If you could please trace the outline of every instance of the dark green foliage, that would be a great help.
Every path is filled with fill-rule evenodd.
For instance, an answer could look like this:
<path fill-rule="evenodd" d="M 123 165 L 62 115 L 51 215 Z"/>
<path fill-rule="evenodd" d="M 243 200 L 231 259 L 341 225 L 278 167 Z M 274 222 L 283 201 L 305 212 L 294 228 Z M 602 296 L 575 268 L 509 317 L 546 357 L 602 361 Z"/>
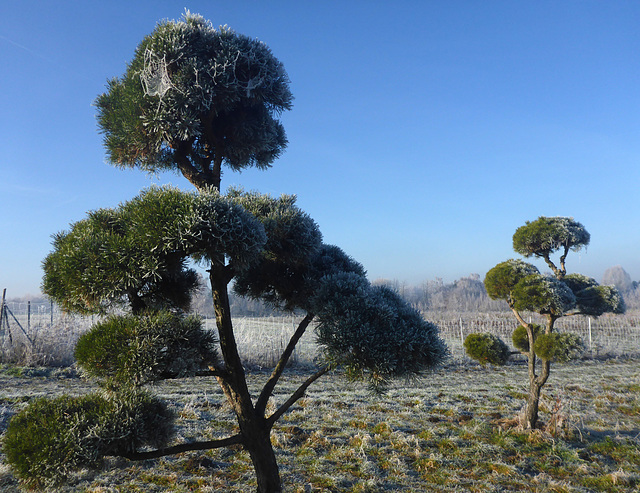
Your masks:
<path fill-rule="evenodd" d="M 463 345 L 468 356 L 477 361 L 483 365 L 489 364 L 496 365 L 504 365 L 508 360 L 510 355 L 510 351 L 507 345 L 496 335 L 487 333 L 473 333 L 466 337 Z"/>
<path fill-rule="evenodd" d="M 341 273 L 324 278 L 313 300 L 318 320 L 316 332 L 326 360 L 330 365 L 343 367 L 351 379 L 367 379 L 374 390 L 383 390 L 389 378 L 415 376 L 441 363 L 449 353 L 443 341 L 439 338 L 437 326 L 423 320 L 419 313 L 413 309 L 396 293 L 384 286 L 371 286 L 365 278 L 353 273 Z"/>
<path fill-rule="evenodd" d="M 100 458 L 97 448 L 98 437 L 89 434 L 94 422 L 91 418 L 104 412 L 107 407 L 106 402 L 96 395 L 77 398 L 66 396 L 52 400 L 43 398 L 32 401 L 28 407 L 13 417 L 9 424 L 3 443 L 3 451 L 15 474 L 27 485 L 33 487 L 42 486 L 50 480 L 61 481 L 72 471 L 82 467 L 96 466 Z"/>
<path fill-rule="evenodd" d="M 515 300 L 513 304 L 515 309 L 520 310 L 534 311 L 543 314 L 550 314 L 556 316 L 561 316 L 576 306 L 576 298 L 572 291 L 565 284 L 554 277 L 537 274 L 532 274 L 522 279 L 514 288 L 512 294 Z"/>
<path fill-rule="evenodd" d="M 571 290 L 575 294 L 585 289 L 591 287 L 599 285 L 594 279 L 584 275 L 576 273 L 572 273 L 564 276 L 562 280 Z"/>
<path fill-rule="evenodd" d="M 242 169 L 249 166 L 268 167 L 279 155 L 287 144 L 284 128 L 277 118 L 282 111 L 290 109 L 293 98 L 289 89 L 289 80 L 283 66 L 263 42 L 235 33 L 226 26 L 216 30 L 200 16 L 187 13 L 182 21 L 165 21 L 141 42 L 124 75 L 109 81 L 107 91 L 97 98 L 98 120 L 110 162 L 120 167 L 140 167 L 148 172 L 188 165 L 204 175 L 209 173 L 208 165 L 214 157 L 219 157 L 232 169 Z M 140 78 L 145 66 L 154 61 L 166 66 L 169 83 L 166 93 L 154 95 L 151 91 L 145 91 L 145 82 Z"/>
<path fill-rule="evenodd" d="M 226 256 L 233 268 L 239 272 L 257 261 L 265 246 L 267 239 L 263 225 L 251 214 L 233 200 L 222 195 L 214 189 L 209 189 L 198 195 L 195 208 L 195 217 L 192 228 L 185 235 L 185 247 L 193 258 L 198 261 L 205 261 L 216 264 L 224 261 Z"/>
<path fill-rule="evenodd" d="M 173 437 L 175 431 L 174 426 L 174 415 L 164 402 L 146 391 L 138 388 L 130 388 L 113 392 L 106 392 L 106 398 L 108 405 L 108 413 L 99 417 L 99 435 L 102 441 L 102 455 L 127 456 L 144 446 L 159 448 L 165 446 Z"/>
<path fill-rule="evenodd" d="M 515 348 L 524 353 L 528 353 L 530 348 L 528 334 L 526 329 L 523 325 L 519 325 L 514 331 L 512 335 L 512 341 Z M 533 332 L 534 337 L 534 341 L 540 333 L 542 333 L 543 329 L 540 325 L 534 324 L 530 324 Z"/>
<path fill-rule="evenodd" d="M 267 237 L 267 242 L 258 262 L 239 274 L 234 285 L 234 291 L 239 295 L 261 300 L 277 309 L 292 310 L 306 306 L 314 288 L 308 285 L 317 279 L 310 270 L 312 259 L 319 254 L 322 244 L 322 236 L 315 221 L 296 206 L 294 196 L 283 196 L 275 198 L 253 192 L 247 193 L 240 190 L 230 190 L 229 195 L 257 218 L 263 224 Z"/>
<path fill-rule="evenodd" d="M 542 257 L 547 256 L 552 252 L 562 248 L 570 249 L 576 251 L 589 244 L 590 236 L 582 224 L 570 218 L 564 217 L 541 217 L 532 222 L 527 221 L 525 225 L 518 228 L 513 236 L 513 249 L 525 257 L 535 256 Z"/>
<path fill-rule="evenodd" d="M 255 217 L 264 227 L 267 239 L 262 256 L 274 259 L 283 264 L 296 265 L 308 263 L 308 259 L 317 253 L 321 245 L 322 235 L 315 221 L 296 205 L 296 197 L 292 195 L 283 195 L 276 198 L 256 192 L 244 192 L 239 189 L 230 189 L 227 196 Z"/>
<path fill-rule="evenodd" d="M 555 362 L 566 362 L 581 356 L 585 349 L 583 341 L 578 335 L 570 333 L 551 333 L 549 334 L 540 334 L 536 339 L 534 346 L 534 352 L 538 357 Z"/>
<path fill-rule="evenodd" d="M 213 332 L 203 329 L 200 318 L 193 316 L 185 317 L 165 311 L 134 316 L 112 316 L 96 324 L 78 339 L 75 351 L 75 357 L 79 365 L 90 375 L 108 380 L 109 385 L 139 385 L 164 378 L 189 376 L 214 363 L 216 359 L 216 341 Z"/>
<path fill-rule="evenodd" d="M 261 300 L 279 309 L 289 310 L 302 309 L 310 312 L 314 311 L 311 300 L 323 277 L 341 273 L 353 273 L 360 276 L 365 276 L 365 271 L 362 266 L 346 254 L 337 246 L 319 243 L 321 237 L 312 233 L 313 229 L 308 229 L 312 236 L 316 236 L 318 243 L 309 241 L 307 254 L 298 256 L 297 262 L 289 261 L 288 256 L 285 252 L 279 254 L 276 250 L 265 249 L 259 262 L 237 276 L 234 286 L 234 291 L 239 295 Z M 267 233 L 276 234 L 282 231 L 278 228 L 269 228 Z M 273 227 L 278 223 L 272 223 Z"/>
<path fill-rule="evenodd" d="M 199 285 L 195 270 L 186 268 L 186 253 L 182 246 L 182 234 L 190 228 L 193 221 L 193 196 L 175 189 L 153 187 L 116 209 L 101 209 L 89 213 L 87 218 L 71 225 L 70 231 L 54 235 L 53 250 L 43 261 L 44 276 L 43 291 L 66 310 L 81 313 L 104 313 L 112 308 L 127 305 L 135 312 L 150 308 L 166 307 L 176 309 L 188 309 L 192 295 Z"/>
<path fill-rule="evenodd" d="M 580 311 L 583 315 L 599 316 L 605 313 L 613 313 L 620 314 L 625 312 L 625 305 L 624 300 L 618 289 L 613 286 L 591 286 L 576 293 L 577 304 Z"/>
<path fill-rule="evenodd" d="M 526 276 L 539 273 L 538 269 L 532 265 L 517 259 L 510 259 L 495 266 L 485 275 L 484 285 L 488 295 L 492 299 L 505 299 L 510 306 L 514 303 L 512 292 L 518 282 Z"/>
<path fill-rule="evenodd" d="M 3 443 L 3 451 L 14 472 L 26 486 L 37 488 L 55 485 L 65 480 L 72 471 L 87 467 L 96 467 L 104 456 L 116 453 L 120 454 L 130 452 L 144 445 L 156 447 L 164 445 L 172 436 L 172 414 L 163 403 L 144 392 L 137 391 L 119 395 L 103 396 L 96 394 L 79 397 L 64 396 L 55 399 L 37 398 L 11 419 Z"/>

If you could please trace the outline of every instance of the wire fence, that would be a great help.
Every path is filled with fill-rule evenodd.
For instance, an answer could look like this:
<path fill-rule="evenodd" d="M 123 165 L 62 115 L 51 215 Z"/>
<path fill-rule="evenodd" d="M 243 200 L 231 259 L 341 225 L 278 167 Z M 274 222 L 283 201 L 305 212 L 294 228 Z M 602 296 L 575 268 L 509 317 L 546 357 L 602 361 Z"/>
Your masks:
<path fill-rule="evenodd" d="M 6 302 L 7 311 L 0 326 L 0 363 L 19 363 L 30 365 L 65 366 L 73 364 L 73 350 L 78 337 L 101 318 L 94 316 L 82 316 L 66 314 L 57 305 L 47 302 Z M 587 349 L 586 356 L 596 358 L 607 357 L 640 356 L 640 311 L 621 315 L 604 315 L 598 318 L 578 316 L 562 318 L 556 322 L 557 331 L 575 333 L 582 338 Z M 246 363 L 260 367 L 274 367 L 302 317 L 288 316 L 267 317 L 238 317 L 233 320 L 235 333 L 240 354 Z M 512 348 L 511 335 L 517 324 L 511 312 L 474 313 L 426 312 L 424 318 L 438 325 L 441 336 L 450 348 L 452 363 L 469 362 L 463 348 L 463 341 L 469 333 L 488 332 L 498 335 Z M 291 359 L 294 365 L 314 365 L 319 353 L 312 325 L 297 345 Z M 203 317 L 205 328 L 215 330 L 215 319 Z M 545 323 L 539 315 L 532 314 L 524 317 L 535 323 Z"/>
<path fill-rule="evenodd" d="M 623 315 L 604 315 L 597 318 L 582 316 L 563 317 L 555 322 L 555 329 L 559 332 L 570 332 L 581 336 L 587 350 L 584 356 L 597 358 L 631 356 L 640 356 L 640 313 L 630 313 Z M 512 313 L 508 312 L 452 314 L 454 313 L 424 313 L 425 318 L 437 324 L 441 335 L 448 345 L 454 361 L 467 361 L 463 346 L 464 339 L 471 333 L 485 332 L 497 335 L 515 351 L 511 338 L 514 330 L 518 325 Z M 526 321 L 544 325 L 545 319 L 536 314 L 529 314 L 525 316 Z"/>

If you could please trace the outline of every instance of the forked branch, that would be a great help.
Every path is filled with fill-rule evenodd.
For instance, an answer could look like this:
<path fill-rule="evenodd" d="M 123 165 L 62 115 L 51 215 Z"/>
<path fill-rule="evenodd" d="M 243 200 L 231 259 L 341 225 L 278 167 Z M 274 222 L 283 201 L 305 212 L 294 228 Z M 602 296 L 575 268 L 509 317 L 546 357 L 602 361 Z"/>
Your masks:
<path fill-rule="evenodd" d="M 311 376 L 291 395 L 288 400 L 270 416 L 266 421 L 267 427 L 270 429 L 273 425 L 297 400 L 301 398 L 308 387 L 319 378 L 331 370 L 329 366 L 325 366 Z"/>
<path fill-rule="evenodd" d="M 263 415 L 266 408 L 267 402 L 284 370 L 289 359 L 293 353 L 297 344 L 302 336 L 305 332 L 312 319 L 314 318 L 314 314 L 308 313 L 300 323 L 280 358 L 269 379 L 266 383 L 256 403 L 256 411 L 259 415 Z"/>

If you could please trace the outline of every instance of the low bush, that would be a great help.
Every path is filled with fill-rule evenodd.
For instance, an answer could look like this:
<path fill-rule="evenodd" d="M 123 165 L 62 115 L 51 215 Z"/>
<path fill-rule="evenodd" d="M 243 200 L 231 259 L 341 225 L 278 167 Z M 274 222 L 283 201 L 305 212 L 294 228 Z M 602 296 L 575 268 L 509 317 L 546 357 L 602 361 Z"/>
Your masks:
<path fill-rule="evenodd" d="M 215 362 L 217 349 L 214 333 L 203 328 L 200 318 L 193 316 L 184 317 L 164 311 L 150 313 L 140 316 L 111 316 L 104 321 L 96 324 L 78 340 L 74 354 L 79 365 L 91 376 L 105 379 L 119 385 L 140 385 L 163 378 L 189 376 Z"/>
<path fill-rule="evenodd" d="M 510 351 L 508 347 L 498 336 L 487 333 L 472 333 L 467 336 L 464 342 L 464 347 L 468 356 L 482 364 L 505 365 L 510 355 Z"/>
<path fill-rule="evenodd" d="M 571 333 L 552 333 L 550 334 L 542 334 L 538 336 L 535 342 L 534 347 L 535 354 L 540 358 L 549 360 L 555 362 L 566 362 L 580 357 L 586 349 L 582 340 L 578 335 Z"/>
<path fill-rule="evenodd" d="M 144 445 L 158 447 L 166 444 L 173 434 L 173 415 L 162 401 L 139 389 L 118 394 L 109 393 L 104 395 L 95 393 L 80 397 L 63 396 L 55 399 L 42 398 L 34 400 L 24 409 L 11 419 L 3 441 L 3 450 L 10 465 L 25 486 L 32 488 L 51 487 L 63 482 L 71 472 L 87 467 L 96 467 L 103 457 L 114 453 L 125 455 Z"/>

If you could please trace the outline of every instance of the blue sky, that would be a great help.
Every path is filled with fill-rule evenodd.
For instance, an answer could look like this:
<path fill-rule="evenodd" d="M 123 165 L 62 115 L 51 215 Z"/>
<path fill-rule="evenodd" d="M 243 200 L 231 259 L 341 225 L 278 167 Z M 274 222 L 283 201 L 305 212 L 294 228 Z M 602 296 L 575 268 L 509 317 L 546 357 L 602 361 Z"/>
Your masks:
<path fill-rule="evenodd" d="M 107 78 L 121 75 L 142 37 L 152 31 L 158 20 L 180 18 L 186 7 L 218 25 L 227 24 L 236 31 L 263 40 L 286 67 L 295 99 L 293 109 L 282 116 L 290 143 L 284 155 L 268 170 L 223 174 L 223 187 L 234 185 L 271 194 L 296 193 L 299 205 L 319 223 L 326 242 L 338 245 L 364 265 L 371 278 L 399 279 L 414 285 L 439 276 L 448 282 L 475 272 L 483 276 L 494 264 L 516 256 L 510 245 L 515 228 L 542 215 L 571 216 L 585 225 L 593 240 L 586 251 L 569 255 L 567 268 L 600 279 L 606 268 L 620 263 L 635 280 L 640 280 L 640 209 L 637 204 L 640 181 L 640 3 L 629 1 L 335 1 L 195 1 L 187 4 L 169 1 L 28 1 L 0 4 L 0 282 L 10 297 L 39 292 L 42 260 L 51 249 L 51 235 L 85 216 L 87 210 L 118 205 L 154 182 L 191 188 L 180 175 L 165 174 L 152 178 L 137 170 L 123 171 L 107 165 L 91 102 L 104 90 Z"/>

